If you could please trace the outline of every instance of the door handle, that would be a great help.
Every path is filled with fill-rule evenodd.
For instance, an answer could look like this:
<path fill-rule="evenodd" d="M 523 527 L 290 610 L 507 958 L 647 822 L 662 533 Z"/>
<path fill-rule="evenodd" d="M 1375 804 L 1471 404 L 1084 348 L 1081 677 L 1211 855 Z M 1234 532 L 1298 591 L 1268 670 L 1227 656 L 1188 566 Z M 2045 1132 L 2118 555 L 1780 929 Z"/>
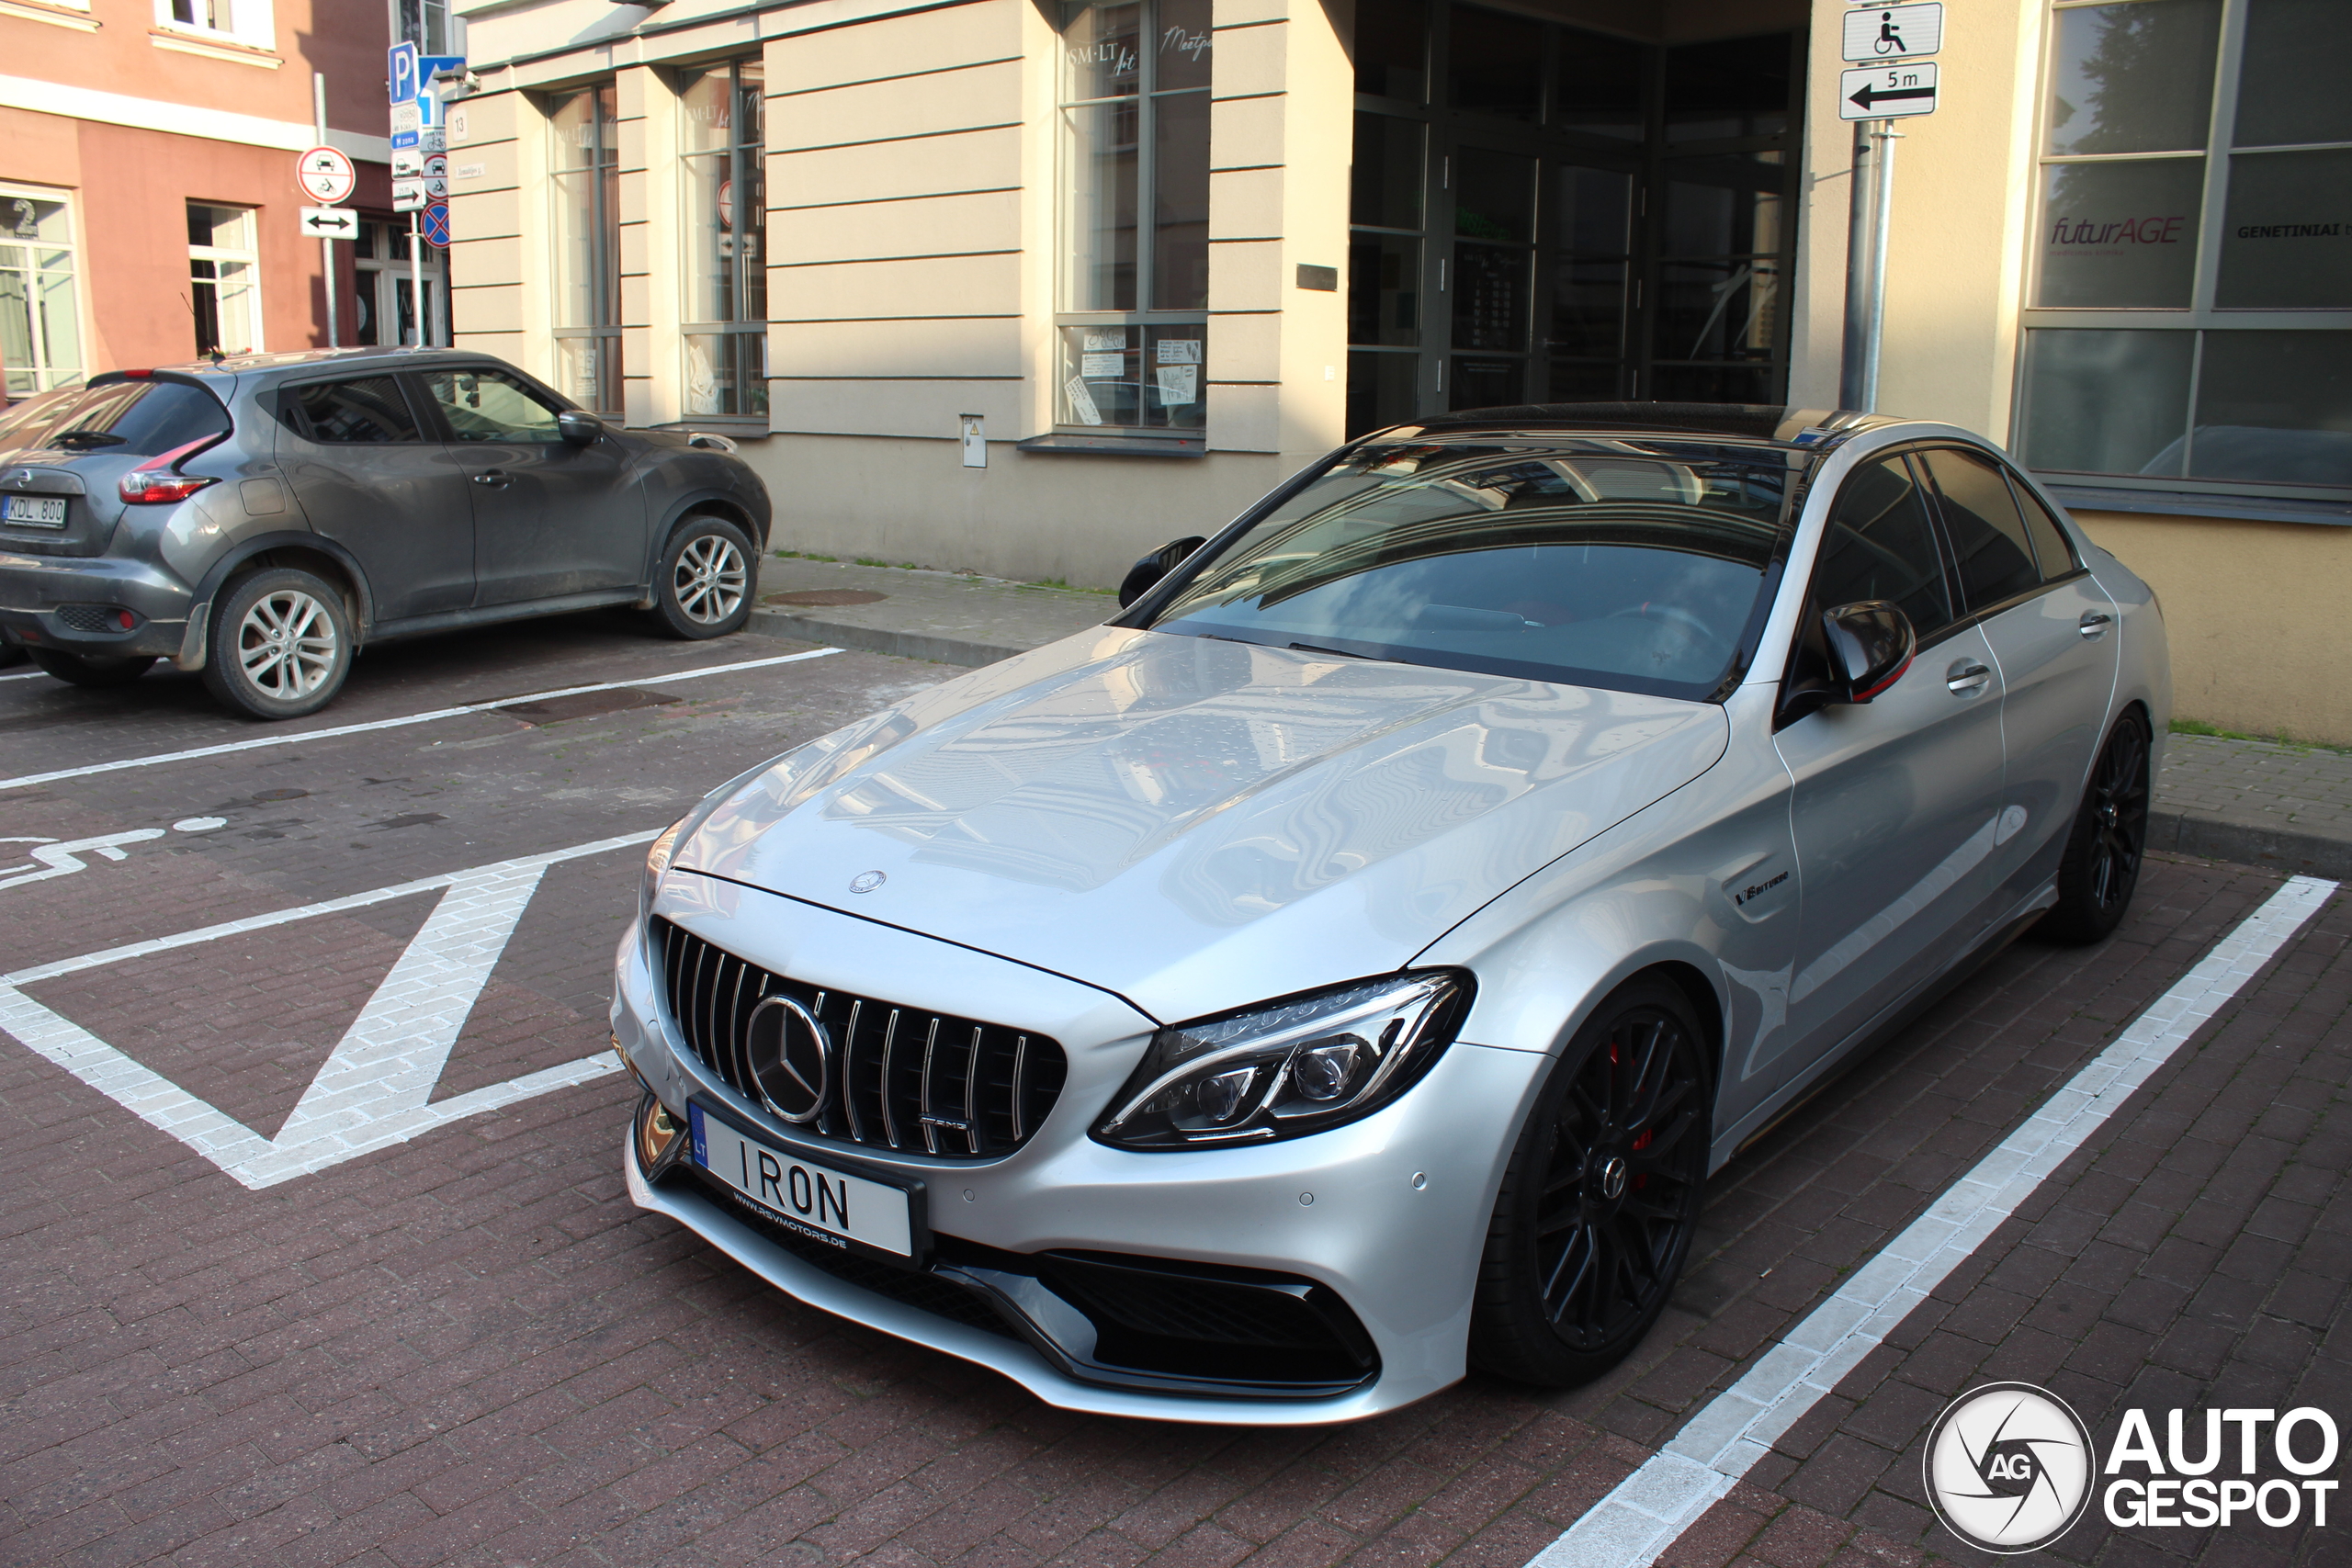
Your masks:
<path fill-rule="evenodd" d="M 503 488 L 513 483 L 513 477 L 503 469 L 492 468 L 471 476 L 474 483 L 492 488 Z"/>
<path fill-rule="evenodd" d="M 2083 615 L 2078 624 L 2079 634 L 2086 639 L 2096 639 L 2103 636 L 2108 626 L 2111 623 L 2112 617 L 2104 613 L 2089 612 Z"/>
<path fill-rule="evenodd" d="M 1954 663 L 1947 670 L 1947 686 L 1956 696 L 1968 697 L 1978 695 L 1989 686 L 1992 671 L 1983 664 L 1963 660 Z"/>

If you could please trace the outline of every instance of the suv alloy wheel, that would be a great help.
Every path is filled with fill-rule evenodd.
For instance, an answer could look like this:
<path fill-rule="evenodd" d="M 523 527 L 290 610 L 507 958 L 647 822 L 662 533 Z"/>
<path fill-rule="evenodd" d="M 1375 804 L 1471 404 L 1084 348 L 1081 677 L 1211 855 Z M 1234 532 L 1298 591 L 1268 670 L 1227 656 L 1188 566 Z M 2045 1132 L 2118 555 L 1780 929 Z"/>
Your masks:
<path fill-rule="evenodd" d="M 340 592 L 306 570 L 281 568 L 259 571 L 235 581 L 220 596 L 213 612 L 203 679 L 215 698 L 232 710 L 257 718 L 273 720 L 300 716 L 323 708 L 338 692 L 351 667 L 352 639 Z"/>

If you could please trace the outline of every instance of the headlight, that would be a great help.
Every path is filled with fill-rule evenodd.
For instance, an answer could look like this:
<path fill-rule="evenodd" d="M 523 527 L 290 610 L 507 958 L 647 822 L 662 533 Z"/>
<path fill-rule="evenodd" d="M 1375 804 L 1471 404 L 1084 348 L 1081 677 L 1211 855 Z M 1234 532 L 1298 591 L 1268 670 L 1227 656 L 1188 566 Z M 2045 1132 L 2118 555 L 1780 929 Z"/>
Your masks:
<path fill-rule="evenodd" d="M 660 834 L 650 845 L 644 867 L 640 893 L 640 919 L 649 913 L 657 892 L 660 879 L 666 870 L 688 824 L 702 809 L 698 807 L 695 811 L 681 818 Z"/>
<path fill-rule="evenodd" d="M 1369 1114 L 1409 1089 L 1449 1043 L 1472 991 L 1468 976 L 1444 970 L 1363 982 L 1157 1032 L 1142 1063 L 1092 1133 L 1102 1142 L 1138 1149 L 1166 1149 L 1270 1141 L 1317 1132 Z"/>

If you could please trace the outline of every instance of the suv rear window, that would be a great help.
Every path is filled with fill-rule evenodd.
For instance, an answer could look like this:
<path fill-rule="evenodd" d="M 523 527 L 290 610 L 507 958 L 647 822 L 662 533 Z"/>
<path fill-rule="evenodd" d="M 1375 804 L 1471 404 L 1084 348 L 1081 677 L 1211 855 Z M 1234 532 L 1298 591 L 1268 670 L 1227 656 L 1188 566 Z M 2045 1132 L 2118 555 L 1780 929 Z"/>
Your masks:
<path fill-rule="evenodd" d="M 209 435 L 226 434 L 232 427 L 227 412 L 210 392 L 182 383 L 154 379 L 113 383 L 91 389 L 53 422 L 47 441 L 74 449 L 76 444 L 65 438 L 79 433 L 119 439 L 92 443 L 85 449 L 121 456 L 154 457 Z"/>

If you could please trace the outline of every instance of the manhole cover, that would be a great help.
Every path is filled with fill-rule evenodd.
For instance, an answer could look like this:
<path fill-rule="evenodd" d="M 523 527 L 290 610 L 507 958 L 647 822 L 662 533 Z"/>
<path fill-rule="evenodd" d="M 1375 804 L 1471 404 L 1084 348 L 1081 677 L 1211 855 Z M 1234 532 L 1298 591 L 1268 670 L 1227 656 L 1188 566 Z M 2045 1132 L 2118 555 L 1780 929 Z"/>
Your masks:
<path fill-rule="evenodd" d="M 781 592 L 765 595 L 762 603 L 806 607 L 833 607 L 865 604 L 882 601 L 888 596 L 879 592 L 851 589 L 826 589 Z"/>
<path fill-rule="evenodd" d="M 682 700 L 673 695 L 638 689 L 622 688 L 502 705 L 494 710 L 537 727 L 645 706 L 673 705 Z"/>

